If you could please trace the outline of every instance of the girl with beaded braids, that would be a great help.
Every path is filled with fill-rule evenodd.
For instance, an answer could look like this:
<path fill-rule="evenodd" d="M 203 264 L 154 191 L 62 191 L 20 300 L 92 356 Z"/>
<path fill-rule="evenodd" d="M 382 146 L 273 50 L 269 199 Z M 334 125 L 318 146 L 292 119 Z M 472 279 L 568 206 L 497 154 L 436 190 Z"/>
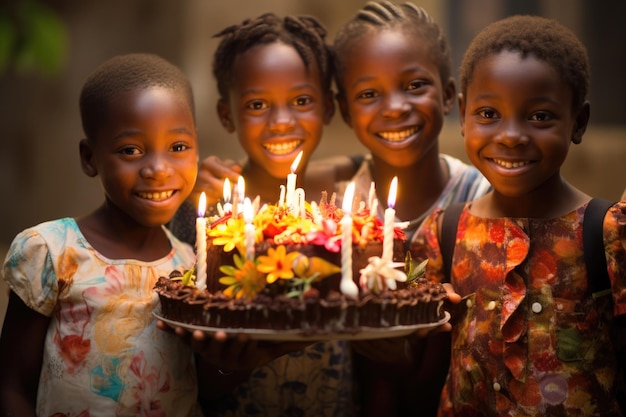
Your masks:
<path fill-rule="evenodd" d="M 626 204 L 623 200 L 600 211 L 597 224 L 585 221 L 595 213 L 591 197 L 569 184 L 559 172 L 572 144 L 581 144 L 590 117 L 590 105 L 587 99 L 590 75 L 586 48 L 570 30 L 553 20 L 535 16 L 512 16 L 490 24 L 473 39 L 464 56 L 460 69 L 461 91 L 459 97 L 461 128 L 468 157 L 494 187 L 488 194 L 461 207 L 449 280 L 457 294 L 463 297 L 452 332 L 452 356 L 450 374 L 442 395 L 441 416 L 623 416 L 618 403 L 626 398 L 622 390 L 626 352 Z M 438 236 L 443 212 L 437 209 L 424 223 L 417 236 L 429 244 L 427 276 L 435 280 L 444 280 Z M 598 241 L 588 245 L 589 225 L 598 229 Z M 597 251 L 596 267 L 588 254 Z"/>
<path fill-rule="evenodd" d="M 296 157 L 302 151 L 302 156 L 297 169 L 299 179 L 309 195 L 320 195 L 322 191 L 332 191 L 336 180 L 349 178 L 354 170 L 352 161 L 346 157 L 333 158 L 311 167 L 309 161 L 321 139 L 324 127 L 331 120 L 335 108 L 331 89 L 332 75 L 332 56 L 326 41 L 326 30 L 315 18 L 308 16 L 286 16 L 282 18 L 271 12 L 226 28 L 213 36 L 221 39 L 214 56 L 213 71 L 219 95 L 217 111 L 221 124 L 228 133 L 235 133 L 247 157 L 242 162 L 222 161 L 215 156 L 209 156 L 201 165 L 194 193 L 170 226 L 180 238 L 192 243 L 195 230 L 187 217 L 192 219 L 200 192 L 205 191 L 210 206 L 222 197 L 224 179 L 228 178 L 235 183 L 240 175 L 245 178 L 246 194 L 253 196 L 259 195 L 263 202 L 274 203 Z"/>
<path fill-rule="evenodd" d="M 395 206 L 398 222 L 407 221 L 408 244 L 416 259 L 424 254 L 411 243 L 415 231 L 423 219 L 433 210 L 457 202 L 471 200 L 485 193 L 490 186 L 477 170 L 450 156 L 439 153 L 439 137 L 445 117 L 453 108 L 455 97 L 455 83 L 451 74 L 450 51 L 442 30 L 425 10 L 410 3 L 396 4 L 385 1 L 367 3 L 356 15 L 342 26 L 333 43 L 338 102 L 343 120 L 350 126 L 361 143 L 370 151 L 354 176 L 357 191 L 366 199 L 372 180 L 376 185 L 381 219 L 387 202 L 388 185 L 394 176 L 398 177 L 398 193 Z M 440 333 L 422 340 L 411 340 L 410 348 L 393 354 L 397 341 L 390 340 L 386 346 L 376 342 L 352 343 L 355 352 L 355 379 L 359 384 L 360 407 L 364 415 L 379 416 L 436 415 L 439 395 L 447 374 L 449 358 L 449 333 Z M 338 186 L 340 196 L 344 184 Z"/>
<path fill-rule="evenodd" d="M 334 105 L 331 89 L 332 63 L 329 47 L 325 42 L 325 30 L 317 20 L 311 17 L 279 17 L 270 12 L 224 29 L 216 35 L 221 41 L 215 53 L 213 69 L 220 95 L 217 108 L 221 123 L 228 132 L 235 132 L 248 157 L 241 167 L 232 173 L 231 179 L 236 181 L 239 175 L 244 176 L 247 196 L 260 196 L 262 201 L 274 203 L 298 153 L 303 150 L 298 177 L 309 195 L 321 195 L 321 191 L 332 191 L 339 171 L 335 165 L 329 164 L 311 170 L 308 160 L 320 141 L 324 125 L 332 118 Z M 195 331 L 191 336 L 193 348 L 205 358 L 206 371 L 198 371 L 200 396 L 205 415 L 216 416 L 278 415 L 321 416 L 352 415 L 351 353 L 344 341 L 317 343 L 271 343 L 248 340 L 242 335 L 238 338 L 211 337 Z M 206 160 L 201 168 L 195 191 L 204 191 L 216 201 L 222 196 L 222 181 L 206 175 Z M 185 238 L 184 229 L 193 230 L 196 216 L 193 204 L 189 204 L 189 213 L 179 212 L 170 227 L 180 237 L 193 243 L 193 237 Z M 211 369 L 210 364 L 220 365 Z M 176 330 L 183 335 L 183 329 Z"/>

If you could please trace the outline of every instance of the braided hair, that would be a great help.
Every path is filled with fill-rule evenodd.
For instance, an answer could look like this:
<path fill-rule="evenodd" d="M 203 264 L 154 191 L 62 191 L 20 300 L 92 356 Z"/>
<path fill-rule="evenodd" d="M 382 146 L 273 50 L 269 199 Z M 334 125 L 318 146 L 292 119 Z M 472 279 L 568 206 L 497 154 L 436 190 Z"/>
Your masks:
<path fill-rule="evenodd" d="M 451 75 L 451 57 L 449 45 L 444 34 L 439 26 L 424 9 L 408 2 L 401 4 L 397 4 L 387 1 L 379 2 L 369 2 L 347 22 L 341 28 L 336 35 L 333 46 L 336 75 L 338 80 L 345 67 L 344 57 L 354 42 L 367 33 L 389 29 L 401 28 L 412 33 L 421 38 L 420 41 L 429 44 L 431 57 L 438 67 L 441 80 L 445 82 Z M 340 89 L 340 83 L 337 83 Z"/>
<path fill-rule="evenodd" d="M 325 41 L 326 31 L 322 24 L 315 18 L 307 16 L 288 16 L 281 18 L 273 13 L 265 13 L 253 19 L 246 19 L 240 24 L 230 26 L 215 34 L 214 38 L 222 38 L 214 55 L 213 68 L 213 74 L 217 82 L 217 87 L 221 98 L 226 99 L 232 83 L 233 65 L 236 57 L 253 47 L 262 44 L 281 42 L 291 46 L 297 51 L 309 72 L 316 64 L 321 76 L 321 81 L 324 91 L 329 91 L 332 79 L 332 63 L 330 47 Z"/>
<path fill-rule="evenodd" d="M 194 98 L 190 82 L 184 73 L 176 66 L 159 56 L 153 54 L 139 53 L 114 56 L 96 68 L 88 77 L 81 90 L 79 101 L 80 112 L 83 130 L 87 138 L 93 138 L 101 124 L 106 122 L 106 113 L 109 105 L 119 94 L 130 91 L 155 87 L 163 87 L 180 93 L 187 101 L 195 118 Z"/>
<path fill-rule="evenodd" d="M 461 91 L 464 95 L 477 64 L 485 58 L 503 51 L 513 51 L 521 53 L 523 57 L 532 55 L 545 62 L 555 69 L 563 80 L 571 87 L 573 95 L 573 110 L 579 109 L 583 104 L 588 93 L 590 76 L 589 63 L 586 48 L 573 32 L 555 20 L 538 16 L 524 15 L 515 15 L 492 23 L 480 32 L 472 41 L 465 53 L 460 68 L 460 79 Z"/>

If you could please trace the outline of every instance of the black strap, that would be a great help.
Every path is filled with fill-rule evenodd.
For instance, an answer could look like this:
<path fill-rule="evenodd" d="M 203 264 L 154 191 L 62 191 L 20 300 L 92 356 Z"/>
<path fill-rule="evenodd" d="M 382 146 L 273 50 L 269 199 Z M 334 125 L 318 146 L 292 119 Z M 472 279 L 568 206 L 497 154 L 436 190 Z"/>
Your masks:
<path fill-rule="evenodd" d="M 450 277 L 452 260 L 456 239 L 456 233 L 460 215 L 466 203 L 456 203 L 447 207 L 442 215 L 443 217 L 441 226 L 440 247 L 442 257 L 444 272 L 444 282 L 450 282 Z"/>
<path fill-rule="evenodd" d="M 607 211 L 614 203 L 610 201 L 598 198 L 593 198 L 589 202 L 585 210 L 583 221 L 583 247 L 586 266 L 592 292 L 595 293 L 611 288 L 610 280 L 608 275 L 603 237 L 603 222 Z"/>

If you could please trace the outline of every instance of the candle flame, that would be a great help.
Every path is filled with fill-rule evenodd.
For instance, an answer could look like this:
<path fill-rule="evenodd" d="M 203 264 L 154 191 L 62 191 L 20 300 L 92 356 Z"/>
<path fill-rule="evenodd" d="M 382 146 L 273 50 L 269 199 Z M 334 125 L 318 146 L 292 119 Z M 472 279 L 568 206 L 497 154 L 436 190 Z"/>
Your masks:
<path fill-rule="evenodd" d="M 244 200 L 243 207 L 243 213 L 244 219 L 246 224 L 251 224 L 253 221 L 253 210 L 252 203 L 250 199 L 251 198 L 246 197 Z"/>
<path fill-rule="evenodd" d="M 239 195 L 240 200 L 243 200 L 245 197 L 245 181 L 243 177 L 241 176 L 238 177 L 238 182 L 237 187 Z"/>
<path fill-rule="evenodd" d="M 291 172 L 291 173 L 295 173 L 295 172 L 297 169 L 303 154 L 303 151 L 300 151 L 297 156 L 294 160 L 290 168 Z"/>
<path fill-rule="evenodd" d="M 397 184 L 398 180 L 397 177 L 393 177 L 390 186 L 388 198 L 387 205 L 390 208 L 394 208 L 396 200 L 397 188 Z"/>
<path fill-rule="evenodd" d="M 354 194 L 355 184 L 354 182 L 350 182 L 346 188 L 345 192 L 344 193 L 344 197 L 342 203 L 342 208 L 345 213 L 348 214 L 351 212 L 352 208 Z"/>
<path fill-rule="evenodd" d="M 205 192 L 202 192 L 199 199 L 198 208 L 198 217 L 204 217 L 206 210 L 206 204 L 207 206 L 206 200 L 206 196 Z"/>
<path fill-rule="evenodd" d="M 230 202 L 231 196 L 231 189 L 230 182 L 228 178 L 227 177 L 224 181 L 223 190 L 223 194 L 224 202 L 226 203 Z"/>

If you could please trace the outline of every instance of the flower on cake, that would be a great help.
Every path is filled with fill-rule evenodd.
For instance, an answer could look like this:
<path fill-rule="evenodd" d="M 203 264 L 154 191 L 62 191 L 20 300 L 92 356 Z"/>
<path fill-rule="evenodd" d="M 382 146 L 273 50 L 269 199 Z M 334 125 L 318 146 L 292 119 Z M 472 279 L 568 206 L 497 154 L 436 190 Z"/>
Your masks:
<path fill-rule="evenodd" d="M 219 282 L 228 287 L 222 292 L 227 296 L 233 298 L 241 298 L 243 297 L 252 298 L 263 290 L 266 284 L 265 275 L 258 271 L 254 261 L 247 260 L 243 257 L 235 254 L 233 258 L 235 266 L 225 265 L 220 266 L 220 271 L 227 275 L 220 278 Z"/>
<path fill-rule="evenodd" d="M 266 281 L 270 284 L 274 282 L 278 279 L 289 279 L 294 277 L 294 273 L 292 267 L 293 263 L 300 253 L 296 252 L 291 252 L 287 253 L 284 245 L 280 245 L 276 249 L 269 247 L 267 255 L 262 255 L 258 257 L 257 269 L 261 272 L 267 274 Z"/>
<path fill-rule="evenodd" d="M 407 278 L 406 273 L 396 268 L 403 267 L 405 262 L 395 262 L 376 256 L 368 258 L 368 265 L 364 268 L 360 270 L 361 274 L 360 281 L 361 288 L 366 289 L 374 293 L 379 294 L 387 288 L 391 290 L 396 290 L 396 281 L 401 282 L 406 282 Z"/>

